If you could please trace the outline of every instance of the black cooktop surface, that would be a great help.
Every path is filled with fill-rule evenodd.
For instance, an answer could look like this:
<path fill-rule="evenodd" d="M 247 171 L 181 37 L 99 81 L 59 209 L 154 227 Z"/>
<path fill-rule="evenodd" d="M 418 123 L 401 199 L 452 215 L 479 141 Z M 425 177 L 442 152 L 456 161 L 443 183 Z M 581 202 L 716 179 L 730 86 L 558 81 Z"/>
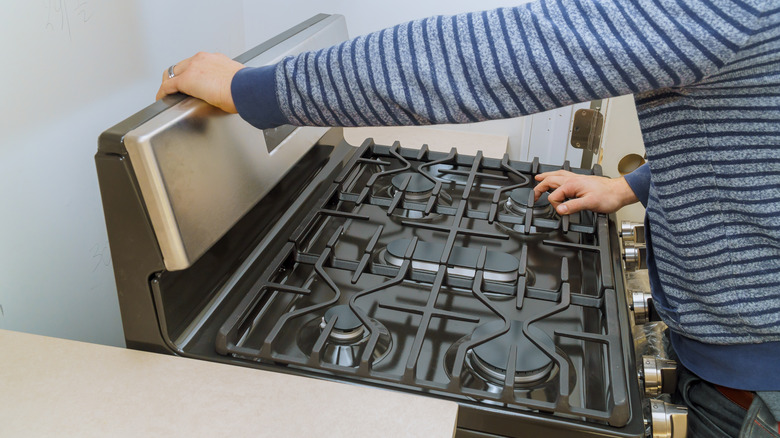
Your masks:
<path fill-rule="evenodd" d="M 625 338 L 631 335 L 618 313 L 625 304 L 616 291 L 608 217 L 590 212 L 559 218 L 545 198 L 533 200 L 533 175 L 560 167 L 473 156 L 383 146 L 365 142 L 322 197 L 312 205 L 282 249 L 220 329 L 216 347 L 219 353 L 251 362 L 293 367 L 315 374 L 337 376 L 439 396 L 505 413 L 531 413 L 611 428 L 626 426 L 631 416 L 628 386 L 636 376 L 626 366 Z"/>

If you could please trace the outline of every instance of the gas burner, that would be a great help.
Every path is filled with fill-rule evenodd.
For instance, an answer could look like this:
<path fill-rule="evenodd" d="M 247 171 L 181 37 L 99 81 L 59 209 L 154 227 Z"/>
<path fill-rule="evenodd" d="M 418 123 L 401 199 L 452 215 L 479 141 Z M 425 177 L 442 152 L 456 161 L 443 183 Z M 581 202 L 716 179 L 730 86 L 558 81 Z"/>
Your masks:
<path fill-rule="evenodd" d="M 490 281 L 509 283 L 515 282 L 518 277 L 519 261 L 513 255 L 492 251 L 486 251 L 484 279 Z M 476 273 L 476 269 L 480 253 L 479 249 L 454 246 L 449 258 L 447 272 L 450 275 L 473 278 Z M 433 272 L 438 272 L 445 245 L 418 241 L 412 256 L 412 269 Z M 384 258 L 387 263 L 398 267 L 402 265 L 407 248 L 411 241 L 407 239 L 398 239 L 388 244 L 384 253 Z"/>
<path fill-rule="evenodd" d="M 407 200 L 415 202 L 427 202 L 428 198 L 430 197 L 436 184 L 418 172 L 405 172 L 394 176 L 391 181 L 391 190 L 394 194 L 396 191 L 403 190 L 406 201 Z M 410 178 L 405 190 L 403 188 L 405 182 L 407 178 Z"/>
<path fill-rule="evenodd" d="M 297 343 L 301 350 L 308 355 L 313 351 L 315 344 L 325 328 L 334 317 L 338 318 L 329 334 L 321 352 L 321 360 L 326 363 L 348 367 L 357 367 L 360 363 L 363 352 L 370 338 L 370 332 L 353 312 L 348 305 L 338 305 L 328 309 L 322 317 L 313 319 L 306 323 L 299 332 Z M 373 318 L 369 318 L 373 330 L 379 332 L 379 339 L 372 354 L 373 364 L 377 363 L 387 355 L 392 344 L 392 339 L 387 328 Z"/>
<path fill-rule="evenodd" d="M 513 381 L 514 396 L 519 399 L 528 398 L 554 403 L 560 395 L 560 379 L 566 377 L 561 375 L 559 367 L 540 349 L 522 333 L 522 321 L 512 321 L 508 332 L 467 351 L 464 358 L 460 380 L 462 387 L 485 392 L 485 396 L 468 397 L 481 402 L 504 407 L 507 402 L 504 396 L 504 386 L 507 364 L 512 345 L 517 347 L 516 369 Z M 453 343 L 444 355 L 444 366 L 446 374 L 452 379 L 457 353 L 464 344 L 501 332 L 503 328 L 503 321 L 496 320 L 479 326 L 470 334 Z M 531 325 L 529 329 L 535 341 L 555 350 L 567 363 L 569 368 L 573 366 L 570 357 L 554 345 L 553 340 L 543 330 Z M 577 384 L 577 373 L 568 373 L 568 386 L 574 388 Z"/>
<path fill-rule="evenodd" d="M 511 191 L 505 205 L 507 212 L 519 216 L 525 216 L 533 192 L 533 188 L 529 187 L 521 187 Z M 540 218 L 550 218 L 554 216 L 554 211 L 548 200 L 548 193 L 544 192 L 537 200 L 532 203 L 533 216 Z"/>
<path fill-rule="evenodd" d="M 507 372 L 506 368 L 510 349 L 513 345 L 517 347 L 514 380 L 515 387 L 523 387 L 530 386 L 543 381 L 551 375 L 554 365 L 552 360 L 524 334 L 521 322 L 512 322 L 508 332 L 475 347 L 467 353 L 467 364 L 476 375 L 494 384 L 503 385 Z M 476 328 L 472 334 L 472 339 L 481 339 L 501 331 L 503 327 L 503 321 L 493 321 Z M 551 337 L 534 326 L 530 326 L 529 331 L 534 340 L 551 349 L 556 349 Z"/>
<path fill-rule="evenodd" d="M 548 219 L 554 219 L 555 212 L 548 200 L 548 193 L 543 193 L 538 200 L 533 201 L 533 189 L 530 187 L 521 187 L 511 191 L 504 205 L 504 213 L 519 219 L 523 222 L 528 209 L 528 205 L 531 204 L 532 215 L 534 219 L 544 219 L 548 222 L 554 222 Z M 540 235 L 549 231 L 555 227 L 539 226 L 537 221 L 533 222 L 537 225 L 531 225 L 527 233 L 523 223 L 505 222 L 499 220 L 495 222 L 498 227 L 511 234 L 525 234 Z"/>
<path fill-rule="evenodd" d="M 361 339 L 365 329 L 358 317 L 351 311 L 348 305 L 338 305 L 327 310 L 325 314 L 321 319 L 320 328 L 324 330 L 331 319 L 337 316 L 338 318 L 328 338 L 337 342 L 349 343 Z"/>
<path fill-rule="evenodd" d="M 426 215 L 424 209 L 432 195 L 435 187 L 435 182 L 420 173 L 414 172 L 406 172 L 395 175 L 390 181 L 390 185 L 380 188 L 377 194 L 385 197 L 394 198 L 399 192 L 403 190 L 403 198 L 404 202 L 419 204 L 416 208 L 405 208 L 401 205 L 397 206 L 392 212 L 391 217 L 397 219 L 424 222 L 432 221 L 441 217 L 439 213 L 431 213 Z M 441 205 L 448 206 L 452 205 L 452 199 L 446 191 L 441 191 L 437 197 L 437 203 Z M 406 189 L 402 189 L 406 183 Z"/>

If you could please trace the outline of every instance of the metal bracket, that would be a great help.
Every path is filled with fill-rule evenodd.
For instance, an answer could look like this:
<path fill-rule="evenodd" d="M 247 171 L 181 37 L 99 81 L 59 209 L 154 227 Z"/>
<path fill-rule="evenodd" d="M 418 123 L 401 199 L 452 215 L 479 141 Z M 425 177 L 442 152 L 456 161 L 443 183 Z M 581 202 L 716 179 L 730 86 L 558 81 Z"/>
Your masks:
<path fill-rule="evenodd" d="M 572 129 L 571 141 L 571 145 L 576 148 L 586 150 L 594 154 L 598 153 L 600 147 L 604 118 L 602 114 L 596 109 L 580 109 L 575 112 Z"/>

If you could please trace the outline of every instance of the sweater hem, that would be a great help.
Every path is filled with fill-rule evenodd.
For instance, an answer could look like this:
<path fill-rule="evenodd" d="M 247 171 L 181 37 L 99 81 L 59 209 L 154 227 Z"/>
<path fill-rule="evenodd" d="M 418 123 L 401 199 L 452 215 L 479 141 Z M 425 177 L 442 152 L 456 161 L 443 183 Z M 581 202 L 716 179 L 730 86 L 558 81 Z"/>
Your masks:
<path fill-rule="evenodd" d="M 692 339 L 671 331 L 670 338 L 674 349 L 681 363 L 689 370 L 708 382 L 731 388 L 750 391 L 780 391 L 780 374 L 776 371 L 780 361 L 780 341 L 752 344 L 735 344 L 731 345 L 709 344 Z"/>

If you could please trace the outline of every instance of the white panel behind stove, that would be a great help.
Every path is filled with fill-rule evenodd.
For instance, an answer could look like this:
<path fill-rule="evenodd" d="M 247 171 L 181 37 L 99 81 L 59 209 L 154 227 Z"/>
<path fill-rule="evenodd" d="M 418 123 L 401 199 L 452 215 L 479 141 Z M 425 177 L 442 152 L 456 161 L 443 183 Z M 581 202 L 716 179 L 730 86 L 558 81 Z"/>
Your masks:
<path fill-rule="evenodd" d="M 643 157 L 645 153 L 644 145 L 633 96 L 629 95 L 610 99 L 609 106 L 606 113 L 603 139 L 601 164 L 605 175 L 613 178 L 622 176 L 617 166 L 623 158 L 630 154 L 635 154 Z M 641 203 L 636 203 L 619 210 L 616 215 L 618 222 L 629 221 L 640 223 L 644 221 L 645 210 Z"/>

